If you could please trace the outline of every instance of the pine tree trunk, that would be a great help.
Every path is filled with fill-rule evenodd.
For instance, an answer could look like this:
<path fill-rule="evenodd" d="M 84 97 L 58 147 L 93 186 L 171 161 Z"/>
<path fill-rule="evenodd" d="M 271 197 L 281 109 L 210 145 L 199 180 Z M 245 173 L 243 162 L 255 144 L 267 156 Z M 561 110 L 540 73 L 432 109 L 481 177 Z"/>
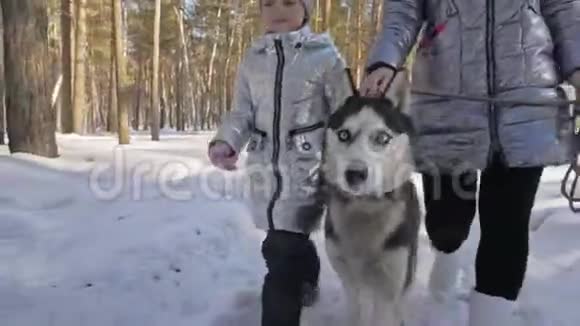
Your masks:
<path fill-rule="evenodd" d="M 112 0 L 113 4 L 113 27 L 115 35 L 115 78 L 117 85 L 116 89 L 117 101 L 117 128 L 119 135 L 119 144 L 124 145 L 129 143 L 129 116 L 127 112 L 127 108 L 126 101 L 124 97 L 125 89 L 125 59 L 123 45 L 122 16 L 121 0 Z"/>
<path fill-rule="evenodd" d="M 141 102 L 142 94 L 143 72 L 143 64 L 139 58 L 138 67 L 138 74 L 136 88 L 136 103 L 133 116 L 133 129 L 135 130 L 139 130 L 140 126 L 140 118 Z"/>
<path fill-rule="evenodd" d="M 71 44 L 72 4 L 72 0 L 61 0 L 61 28 L 62 50 L 62 71 L 63 79 L 61 99 L 60 118 L 61 123 L 60 123 L 62 132 L 66 134 L 74 132 L 73 131 L 72 92 L 72 49 Z"/>
<path fill-rule="evenodd" d="M 116 42 L 115 29 L 113 28 L 111 29 L 110 56 L 110 65 L 109 88 L 109 104 L 107 120 L 107 131 L 114 133 L 118 131 L 119 122 L 118 121 L 118 104 L 117 91 L 116 68 L 116 61 L 115 50 Z M 113 11 L 111 16 L 112 22 L 115 19 Z"/>
<path fill-rule="evenodd" d="M 188 108 L 193 111 L 195 107 L 194 94 L 194 87 L 193 76 L 190 70 L 190 65 L 188 53 L 188 49 L 185 34 L 184 20 L 182 11 L 176 8 L 174 8 L 178 21 L 180 32 L 181 46 L 183 61 L 179 63 L 180 69 L 176 70 L 181 74 L 185 71 L 187 83 L 186 83 L 189 94 L 185 95 L 181 94 L 181 97 L 177 99 L 181 102 L 184 95 L 188 99 L 191 106 Z M 198 115 L 197 110 L 193 112 L 194 116 L 194 130 L 198 129 L 197 122 Z M 180 124 L 176 122 L 177 126 L 181 126 L 181 131 L 185 130 L 184 129 L 184 124 Z M 183 103 L 182 101 L 179 105 L 180 109 Z M 180 74 L 179 78 L 183 77 Z"/>
<path fill-rule="evenodd" d="M 129 136 L 129 124 L 128 113 L 124 94 L 125 88 L 124 78 L 125 74 L 125 64 L 123 44 L 122 23 L 122 0 L 112 0 L 113 4 L 113 22 L 115 37 L 115 75 L 117 83 L 116 91 L 117 99 L 118 126 L 119 144 L 129 144 L 130 141 Z"/>
<path fill-rule="evenodd" d="M 2 85 L 0 89 L 0 145 L 4 145 L 6 144 L 5 139 L 6 130 L 5 117 L 5 100 L 4 89 L 4 85 Z"/>
<path fill-rule="evenodd" d="M 176 96 L 176 128 L 179 132 L 184 130 L 183 107 L 182 109 L 183 86 L 182 84 L 183 74 L 183 67 L 184 63 L 180 62 L 176 67 L 176 83 L 175 88 Z"/>
<path fill-rule="evenodd" d="M 325 20 L 325 28 L 328 32 L 329 31 L 331 30 L 332 16 L 332 0 L 326 0 Z"/>
<path fill-rule="evenodd" d="M 363 65 L 362 61 L 363 33 L 363 19 L 366 0 L 358 0 L 357 14 L 356 18 L 357 22 L 357 34 L 355 46 L 356 46 L 356 58 L 353 64 L 356 65 L 356 85 L 360 85 L 362 77 L 362 70 Z"/>
<path fill-rule="evenodd" d="M 232 57 L 237 34 L 237 30 L 236 25 L 241 23 L 242 20 L 235 19 L 232 24 L 229 25 L 230 30 L 229 35 L 229 40 L 227 50 L 226 61 L 224 65 L 223 78 L 223 93 L 222 97 L 223 101 L 223 106 L 219 116 L 220 120 L 224 112 L 228 112 L 232 102 L 230 89 L 231 85 L 229 76 L 230 76 Z M 239 2 L 236 10 L 240 10 L 240 6 Z"/>
<path fill-rule="evenodd" d="M 159 94 L 160 112 L 160 123 L 159 125 L 161 130 L 165 128 L 167 119 L 167 104 L 165 96 L 165 82 L 164 78 L 165 74 L 161 73 L 160 74 L 159 76 L 160 80 L 160 90 Z"/>
<path fill-rule="evenodd" d="M 86 10 L 87 0 L 77 0 L 77 20 L 76 29 L 75 60 L 74 100 L 73 113 L 73 132 L 79 134 L 83 134 L 85 129 L 84 121 L 87 109 L 86 79 L 87 42 L 87 33 Z"/>
<path fill-rule="evenodd" d="M 109 99 L 109 109 L 107 125 L 107 131 L 115 133 L 118 131 L 118 116 L 117 112 L 118 108 L 117 87 L 116 78 L 116 71 L 115 56 L 113 51 L 111 57 L 110 71 L 110 75 L 109 90 L 110 94 Z"/>
<path fill-rule="evenodd" d="M 314 19 L 315 23 L 315 31 L 320 31 L 319 27 L 321 12 L 320 0 L 316 0 L 316 5 L 315 16 L 311 18 Z"/>
<path fill-rule="evenodd" d="M 1 0 L 4 29 L 6 104 L 9 141 L 9 146 L 11 153 L 24 152 L 46 157 L 58 157 L 58 152 L 55 136 L 55 130 L 56 124 L 54 111 L 50 107 L 50 94 L 48 58 L 48 24 L 47 5 L 45 1 L 29 0 Z"/>
<path fill-rule="evenodd" d="M 171 130 L 175 130 L 175 119 L 174 121 L 176 103 L 174 102 L 174 98 L 172 92 L 172 88 L 174 87 L 173 82 L 174 81 L 173 76 L 173 69 L 171 69 L 177 65 L 174 65 L 169 67 L 168 71 L 165 74 L 165 81 L 166 81 L 164 90 L 165 94 L 164 96 L 167 102 L 168 118 L 168 125 Z"/>
<path fill-rule="evenodd" d="M 63 81 L 63 77 L 61 73 L 57 79 L 55 85 L 54 85 L 51 97 L 51 108 L 55 109 L 56 111 L 58 101 L 59 99 Z"/>
<path fill-rule="evenodd" d="M 218 39 L 220 32 L 220 27 L 219 23 L 216 26 L 216 38 L 213 43 L 212 51 L 210 59 L 207 82 L 207 89 L 209 93 L 213 89 L 214 89 L 213 85 L 214 79 L 214 67 L 217 55 Z M 211 94 L 207 93 L 206 98 L 207 99 L 206 104 L 204 119 L 205 123 L 210 121 L 212 106 L 212 98 Z M 218 23 L 221 19 L 222 11 L 221 4 L 218 9 L 217 18 Z M 209 129 L 210 128 L 209 124 L 204 126 Z"/>
<path fill-rule="evenodd" d="M 353 58 L 352 53 L 352 46 L 350 41 L 352 36 L 352 5 L 349 6 L 347 6 L 347 14 L 345 27 L 346 29 L 345 34 L 345 38 L 347 41 L 345 44 L 345 55 L 348 60 L 349 61 L 351 66 L 354 66 Z"/>
<path fill-rule="evenodd" d="M 99 107 L 100 106 L 99 101 L 99 97 L 97 85 L 96 80 L 96 70 L 94 66 L 91 66 L 91 72 L 90 76 L 91 84 L 91 101 L 90 110 L 91 110 L 88 121 L 89 133 L 95 133 L 99 125 L 98 117 Z"/>
<path fill-rule="evenodd" d="M 201 87 L 200 89 L 199 87 L 197 96 L 196 98 L 197 102 L 197 106 L 200 108 L 203 108 L 203 104 L 205 103 L 205 92 Z M 200 130 L 204 130 L 204 126 L 205 120 L 203 115 L 201 115 L 199 119 Z"/>
<path fill-rule="evenodd" d="M 155 5 L 154 31 L 153 60 L 152 86 L 151 109 L 151 137 L 153 141 L 159 141 L 160 137 L 159 133 L 160 119 L 159 94 L 159 58 L 160 28 L 161 6 L 161 0 L 156 0 Z"/>
<path fill-rule="evenodd" d="M 374 33 L 376 35 L 380 33 L 382 26 L 382 20 L 384 13 L 384 7 L 383 9 L 384 2 L 380 0 L 375 0 L 376 2 L 376 6 L 374 12 L 375 12 Z"/>
<path fill-rule="evenodd" d="M 4 78 L 0 78 L 0 145 L 5 145 L 5 135 L 6 131 L 5 116 L 5 85 Z M 0 14 L 0 76 L 4 77 L 4 39 L 3 34 L 4 36 L 2 17 Z"/>
<path fill-rule="evenodd" d="M 144 98 L 149 99 L 151 98 L 151 79 L 150 66 L 150 62 L 147 62 L 145 66 L 145 70 L 144 71 L 145 75 L 144 82 L 145 80 L 144 94 Z M 150 100 L 145 102 L 145 106 L 143 111 L 142 112 L 144 117 L 143 130 L 149 130 L 150 112 L 151 101 Z"/>
<path fill-rule="evenodd" d="M 76 66 L 76 42 L 77 18 L 77 0 L 70 0 L 70 19 L 71 23 L 70 38 L 71 46 L 70 44 L 71 72 L 70 80 L 71 90 L 71 99 L 70 124 L 71 130 L 74 130 L 73 116 L 75 93 L 74 84 L 75 80 Z"/>
<path fill-rule="evenodd" d="M 3 77 L 2 80 L 0 87 L 0 145 L 5 145 L 5 93 L 5 87 L 3 81 Z"/>
<path fill-rule="evenodd" d="M 99 100 L 98 115 L 101 129 L 108 130 L 108 120 L 107 113 L 109 109 L 109 101 L 108 96 L 111 96 L 109 91 L 110 87 L 108 87 L 108 83 L 103 83 L 100 78 L 97 82 Z"/>
<path fill-rule="evenodd" d="M 246 18 L 248 14 L 248 10 L 247 5 L 244 9 L 242 17 L 240 17 L 240 21 L 238 24 L 238 32 L 237 30 L 238 36 L 237 53 L 236 64 L 236 68 L 241 62 L 244 51 L 244 25 L 247 25 L 242 23 Z M 228 112 L 233 109 L 230 104 L 227 109 L 226 107 L 227 112 Z M 233 103 L 230 97 L 229 103 Z M 234 81 L 232 80 L 231 82 L 233 86 Z M 231 94 L 229 95 L 231 98 Z"/>

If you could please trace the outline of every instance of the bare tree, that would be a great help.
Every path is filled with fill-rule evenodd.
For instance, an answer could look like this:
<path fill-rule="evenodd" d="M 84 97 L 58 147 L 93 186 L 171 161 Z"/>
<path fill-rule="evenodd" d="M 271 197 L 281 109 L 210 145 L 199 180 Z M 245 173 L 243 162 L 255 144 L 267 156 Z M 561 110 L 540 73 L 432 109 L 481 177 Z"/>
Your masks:
<path fill-rule="evenodd" d="M 4 45 L 3 38 L 3 24 L 1 14 L 0 16 L 0 145 L 5 145 L 5 129 L 6 131 L 5 124 L 5 90 L 4 77 L 3 79 L 4 73 L 4 50 L 3 43 Z"/>
<path fill-rule="evenodd" d="M 220 34 L 220 25 L 219 23 L 221 20 L 223 6 L 219 5 L 217 16 L 217 20 L 216 29 L 215 33 L 216 37 L 213 43 L 212 50 L 210 58 L 209 68 L 207 82 L 207 89 L 212 91 L 214 80 L 214 70 L 217 53 L 219 40 L 218 37 Z M 211 100 L 208 93 L 208 96 L 206 104 L 207 105 L 206 109 L 206 113 L 204 116 L 204 121 L 201 121 L 206 123 L 209 128 L 210 124 L 210 114 L 212 109 Z"/>
<path fill-rule="evenodd" d="M 195 106 L 194 100 L 195 96 L 194 93 L 193 76 L 190 70 L 190 63 L 188 53 L 188 49 L 185 32 L 183 11 L 174 6 L 174 10 L 178 21 L 180 32 L 180 40 L 183 62 L 180 62 L 176 73 L 179 74 L 176 82 L 179 84 L 184 81 L 182 81 L 183 68 L 185 68 L 185 72 L 187 77 L 187 88 L 190 93 L 185 97 L 188 97 L 190 101 L 189 109 L 193 110 Z M 184 95 L 180 84 L 176 88 L 180 91 L 178 93 L 176 125 L 178 130 L 184 130 L 185 126 L 184 125 L 181 99 Z M 197 128 L 197 118 L 198 112 L 194 112 L 195 116 L 194 129 Z"/>
<path fill-rule="evenodd" d="M 0 92 L 0 141 L 0 145 L 5 145 L 5 104 L 4 89 L 4 85 L 1 85 Z"/>
<path fill-rule="evenodd" d="M 117 132 L 119 124 L 118 119 L 118 110 L 117 87 L 116 70 L 116 66 L 115 62 L 116 60 L 115 51 L 112 51 L 111 58 L 109 90 L 110 94 L 109 99 L 109 110 L 107 124 L 107 130 L 110 132 Z"/>
<path fill-rule="evenodd" d="M 124 79 L 125 69 L 125 64 L 123 44 L 122 25 L 122 0 L 112 0 L 113 4 L 113 19 L 115 39 L 115 73 L 117 84 L 116 90 L 117 100 L 118 126 L 119 144 L 129 144 L 130 141 L 129 136 L 129 125 L 128 112 L 125 99 L 123 94 L 125 85 Z"/>
<path fill-rule="evenodd" d="M 379 0 L 373 0 L 373 10 L 372 12 L 374 13 L 373 18 L 373 26 L 374 24 L 373 36 L 379 33 L 382 26 L 383 8 L 383 1 Z"/>
<path fill-rule="evenodd" d="M 159 55 L 160 31 L 161 9 L 161 0 L 156 0 L 155 5 L 154 32 L 153 61 L 152 83 L 151 114 L 151 136 L 153 141 L 159 141 L 160 124 L 159 90 Z"/>
<path fill-rule="evenodd" d="M 111 29 L 111 41 L 110 45 L 111 49 L 110 54 L 110 63 L 109 90 L 109 107 L 107 121 L 107 130 L 110 132 L 118 132 L 119 121 L 118 120 L 118 100 L 117 95 L 116 58 L 116 30 L 113 26 Z M 114 23 L 115 19 L 115 10 L 112 10 L 111 13 L 111 19 Z M 113 0 L 113 9 L 115 5 Z"/>
<path fill-rule="evenodd" d="M 9 139 L 9 148 L 12 153 L 23 152 L 48 157 L 57 157 L 58 153 L 55 136 L 55 115 L 50 106 L 50 99 L 48 45 L 48 24 L 47 5 L 46 1 L 30 0 L 1 0 L 4 27 L 5 73 L 7 118 Z"/>
<path fill-rule="evenodd" d="M 319 27 L 320 19 L 322 13 L 321 11 L 321 7 L 320 0 L 316 0 L 315 13 L 315 15 L 311 18 L 314 20 L 315 26 L 315 30 L 318 31 L 319 31 Z"/>
<path fill-rule="evenodd" d="M 86 79 L 87 57 L 87 31 L 86 12 L 87 0 L 77 0 L 77 4 L 76 8 L 77 12 L 75 55 L 74 103 L 73 110 L 73 132 L 80 134 L 84 133 L 85 127 L 85 115 L 87 111 Z"/>
<path fill-rule="evenodd" d="M 325 21 L 325 26 L 326 30 L 330 30 L 331 29 L 332 17 L 332 0 L 326 0 Z"/>
<path fill-rule="evenodd" d="M 61 0 L 61 30 L 62 52 L 61 56 L 62 74 L 63 75 L 60 113 L 61 129 L 63 133 L 73 133 L 72 90 L 72 55 L 71 40 L 72 8 L 72 0 Z"/>
<path fill-rule="evenodd" d="M 139 130 L 140 126 L 140 115 L 142 95 L 142 90 L 144 64 L 140 58 L 137 60 L 138 64 L 138 73 L 137 77 L 135 94 L 136 100 L 135 98 L 136 103 L 135 104 L 134 113 L 132 119 L 132 125 L 134 130 Z"/>

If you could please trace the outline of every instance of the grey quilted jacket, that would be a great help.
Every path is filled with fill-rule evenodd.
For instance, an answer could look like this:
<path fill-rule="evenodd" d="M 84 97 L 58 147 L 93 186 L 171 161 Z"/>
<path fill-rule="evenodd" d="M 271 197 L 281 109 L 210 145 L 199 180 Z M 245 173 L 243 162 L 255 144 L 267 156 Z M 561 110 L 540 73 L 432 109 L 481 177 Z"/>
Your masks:
<path fill-rule="evenodd" d="M 413 88 L 424 91 L 490 97 L 502 99 L 551 100 L 561 97 L 556 87 L 580 67 L 580 0 L 385 0 L 384 22 L 382 32 L 370 54 L 368 65 L 370 70 L 382 64 L 400 68 L 417 40 L 417 53 L 413 69 Z M 486 103 L 414 95 L 412 101 L 412 117 L 418 132 L 414 140 L 416 160 L 422 170 L 448 171 L 466 168 L 482 169 L 495 157 L 500 157 L 510 166 L 541 166 L 562 164 L 569 159 L 565 136 L 571 131 L 565 120 L 568 108 L 548 107 L 490 105 Z"/>
<path fill-rule="evenodd" d="M 247 156 L 245 167 L 247 179 L 242 183 L 246 197 L 258 227 L 266 230 L 271 229 L 308 233 L 318 227 L 325 207 L 316 194 L 316 182 L 325 124 L 330 114 L 353 92 L 352 83 L 346 71 L 346 65 L 328 34 L 313 34 L 306 25 L 301 30 L 283 34 L 267 34 L 257 40 L 247 52 L 239 68 L 232 111 L 225 116 L 213 141 L 221 140 L 230 144 L 238 153 L 246 148 Z"/>

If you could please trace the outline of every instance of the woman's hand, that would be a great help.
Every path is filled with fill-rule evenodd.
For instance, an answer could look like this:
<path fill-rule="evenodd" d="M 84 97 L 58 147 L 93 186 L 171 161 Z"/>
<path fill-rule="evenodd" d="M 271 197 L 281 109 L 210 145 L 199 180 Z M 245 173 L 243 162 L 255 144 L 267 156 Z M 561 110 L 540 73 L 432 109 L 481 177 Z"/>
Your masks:
<path fill-rule="evenodd" d="M 208 155 L 211 163 L 215 166 L 221 169 L 231 171 L 236 169 L 236 163 L 238 159 L 238 156 L 234 149 L 227 143 L 222 141 L 217 141 L 209 147 L 208 151 Z"/>
<path fill-rule="evenodd" d="M 383 95 L 386 91 L 389 84 L 396 72 L 392 68 L 386 67 L 382 67 L 375 70 L 365 77 L 361 85 L 360 94 L 363 96 L 375 97 L 379 97 Z"/>

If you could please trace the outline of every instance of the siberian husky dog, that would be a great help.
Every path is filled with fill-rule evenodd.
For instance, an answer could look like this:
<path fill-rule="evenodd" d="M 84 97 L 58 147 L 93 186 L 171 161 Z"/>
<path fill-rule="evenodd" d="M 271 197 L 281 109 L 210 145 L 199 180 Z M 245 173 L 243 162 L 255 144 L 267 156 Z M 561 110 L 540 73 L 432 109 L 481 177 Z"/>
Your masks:
<path fill-rule="evenodd" d="M 346 100 L 345 104 L 330 117 L 325 137 L 320 174 L 322 194 L 327 205 L 327 214 L 325 222 L 326 249 L 332 266 L 342 282 L 351 311 L 350 326 L 402 326 L 404 317 L 403 300 L 414 279 L 421 213 L 416 189 L 411 179 L 415 168 L 409 141 L 413 130 L 407 111 L 409 87 L 407 80 L 407 71 L 397 72 L 385 97 L 378 99 L 366 98 L 355 95 Z"/>

